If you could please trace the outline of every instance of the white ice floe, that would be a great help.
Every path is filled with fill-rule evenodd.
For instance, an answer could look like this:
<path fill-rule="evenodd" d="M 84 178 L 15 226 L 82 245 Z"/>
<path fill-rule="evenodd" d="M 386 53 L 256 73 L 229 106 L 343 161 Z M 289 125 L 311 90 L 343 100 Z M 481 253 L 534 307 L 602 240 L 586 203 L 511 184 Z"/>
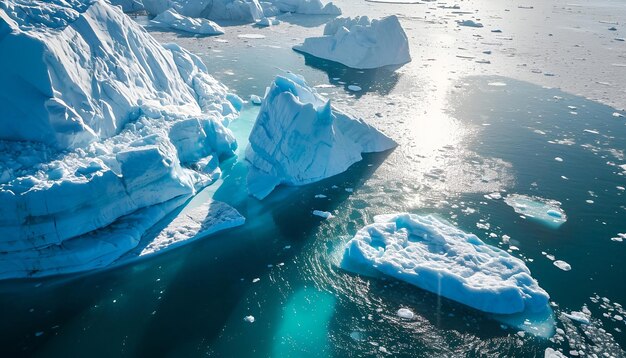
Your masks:
<path fill-rule="evenodd" d="M 314 215 L 325 219 L 329 219 L 334 217 L 331 212 L 325 211 L 315 210 L 311 213 Z"/>
<path fill-rule="evenodd" d="M 281 184 L 296 186 L 315 182 L 343 172 L 349 167 L 362 159 L 361 154 L 388 150 L 396 146 L 395 142 L 362 120 L 354 118 L 331 106 L 330 100 L 323 98 L 298 75 L 290 73 L 283 76 L 278 76 L 267 90 L 264 100 L 249 138 L 249 144 L 246 150 L 246 160 L 250 165 L 247 180 L 249 193 L 260 199 L 265 197 L 277 186 Z"/>
<path fill-rule="evenodd" d="M 590 320 L 589 315 L 588 315 L 583 312 L 577 311 L 573 311 L 570 313 L 562 313 L 563 315 L 564 316 L 574 321 L 584 324 L 590 324 Z"/>
<path fill-rule="evenodd" d="M 250 98 L 250 102 L 255 105 L 261 105 L 262 103 L 262 98 L 256 95 L 251 95 Z"/>
<path fill-rule="evenodd" d="M 551 348 L 546 348 L 544 354 L 544 358 L 566 358 L 567 356 L 560 352 Z"/>
<path fill-rule="evenodd" d="M 0 277 L 43 276 L 105 266 L 136 246 L 144 231 L 219 176 L 219 158 L 233 155 L 237 145 L 226 125 L 238 115 L 242 101 L 209 75 L 200 58 L 175 45 L 162 46 L 138 24 L 105 1 L 55 1 L 29 4 L 17 0 L 0 3 L 0 52 L 13 54 L 0 57 L 0 110 L 0 248 L 1 253 Z"/>
<path fill-rule="evenodd" d="M 549 296 L 531 276 L 529 270 L 522 260 L 516 258 L 501 249 L 486 244 L 473 234 L 466 233 L 432 216 L 421 216 L 403 213 L 375 216 L 374 223 L 359 230 L 353 239 L 347 243 L 341 264 L 343 268 L 353 272 L 376 277 L 380 275 L 390 276 L 482 311 L 500 314 L 511 314 L 523 312 L 544 312 L 547 308 Z"/>
<path fill-rule="evenodd" d="M 249 316 L 245 316 L 243 320 L 246 322 L 250 323 L 254 323 L 255 321 L 255 317 L 251 315 L 247 315 Z"/>
<path fill-rule="evenodd" d="M 341 9 L 331 2 L 325 4 L 320 1 L 322 0 L 267 0 L 278 12 L 282 12 L 312 15 L 341 15 Z M 266 16 L 270 16 L 277 12 L 268 12 L 264 5 Z"/>
<path fill-rule="evenodd" d="M 553 265 L 564 271 L 569 271 L 572 269 L 570 264 L 562 260 L 556 260 L 552 263 L 555 264 Z"/>
<path fill-rule="evenodd" d="M 458 20 L 457 23 L 460 26 L 470 27 L 481 28 L 483 27 L 483 24 L 470 19 L 466 19 L 468 20 Z"/>
<path fill-rule="evenodd" d="M 203 35 L 217 35 L 224 34 L 224 29 L 214 22 L 210 20 L 202 18 L 192 18 L 179 14 L 173 9 L 169 9 L 155 17 L 151 22 L 155 25 L 170 28 L 186 32 Z"/>
<path fill-rule="evenodd" d="M 316 57 L 341 63 L 349 67 L 360 69 L 369 69 L 392 65 L 400 65 L 411 61 L 407 37 L 396 16 L 390 16 L 379 19 L 371 20 L 366 16 L 351 18 L 338 18 L 326 24 L 322 37 L 316 37 L 306 38 L 303 44 L 292 47 L 297 51 L 307 53 Z"/>
<path fill-rule="evenodd" d="M 559 227 L 568 220 L 565 212 L 560 208 L 561 203 L 557 201 L 517 194 L 510 194 L 505 198 L 505 202 L 519 214 L 532 220 L 540 222 L 545 225 L 555 229 Z"/>
<path fill-rule="evenodd" d="M 405 319 L 410 320 L 414 318 L 414 314 L 410 309 L 404 308 L 402 308 L 397 311 L 397 316 L 402 318 Z"/>
<path fill-rule="evenodd" d="M 162 13 L 170 8 L 182 15 L 193 18 L 203 18 L 216 21 L 223 20 L 250 23 L 256 22 L 264 17 L 263 9 L 258 0 L 142 0 L 146 11 L 150 14 L 155 16 Z"/>

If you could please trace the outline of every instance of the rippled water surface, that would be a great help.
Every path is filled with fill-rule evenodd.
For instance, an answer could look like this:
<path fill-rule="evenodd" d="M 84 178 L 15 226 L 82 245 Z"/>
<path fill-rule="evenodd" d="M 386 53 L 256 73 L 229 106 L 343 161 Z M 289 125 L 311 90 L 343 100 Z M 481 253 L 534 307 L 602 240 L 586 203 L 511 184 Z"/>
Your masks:
<path fill-rule="evenodd" d="M 65 278 L 0 284 L 1 346 L 5 356 L 24 354 L 46 356 L 221 356 L 225 357 L 468 356 L 542 356 L 546 347 L 560 348 L 567 353 L 624 356 L 626 287 L 626 243 L 611 239 L 626 231 L 626 159 L 626 121 L 617 110 L 574 95 L 474 69 L 449 71 L 453 64 L 423 59 L 438 54 L 419 53 L 420 40 L 411 35 L 414 62 L 398 70 L 356 71 L 294 53 L 289 47 L 317 30 L 323 22 L 317 18 L 281 24 L 263 39 L 239 38 L 237 34 L 260 33 L 265 30 L 244 26 L 229 27 L 223 42 L 171 33 L 152 32 L 160 41 L 175 41 L 201 55 L 214 75 L 246 99 L 251 94 L 262 94 L 274 76 L 288 69 L 301 74 L 339 106 L 363 116 L 401 144 L 391 152 L 369 155 L 341 175 L 302 188 L 281 188 L 261 202 L 247 196 L 245 187 L 246 165 L 242 158 L 247 138 L 258 109 L 249 105 L 231 127 L 240 142 L 239 157 L 223 163 L 224 179 L 203 191 L 195 201 L 211 195 L 236 207 L 248 219 L 244 226 L 200 240 L 145 261 L 106 271 Z M 377 214 L 400 211 L 437 215 L 524 260 L 539 283 L 551 296 L 556 333 L 549 339 L 398 281 L 363 278 L 337 268 L 344 244 Z M 560 202 L 568 221 L 555 228 L 521 217 L 499 197 L 516 194 Z M 591 312 L 591 323 L 583 326 L 562 315 L 584 307 Z M 415 319 L 405 320 L 395 314 L 401 307 L 413 310 Z M 312 215 L 311 210 L 331 211 L 335 217 L 327 221 Z M 573 269 L 565 272 L 554 265 L 554 259 L 568 262 Z M 352 83 L 364 88 L 357 94 L 346 89 Z M 249 314 L 255 317 L 254 324 L 243 320 Z"/>

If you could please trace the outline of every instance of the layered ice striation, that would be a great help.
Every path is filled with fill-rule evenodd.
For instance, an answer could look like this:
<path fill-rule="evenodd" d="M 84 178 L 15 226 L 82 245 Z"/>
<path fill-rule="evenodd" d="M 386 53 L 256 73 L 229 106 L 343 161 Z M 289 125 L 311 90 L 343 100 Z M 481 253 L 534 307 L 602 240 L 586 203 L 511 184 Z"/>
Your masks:
<path fill-rule="evenodd" d="M 366 16 L 351 18 L 338 18 L 326 24 L 323 36 L 307 38 L 302 45 L 296 45 L 292 49 L 320 58 L 337 62 L 349 67 L 359 69 L 370 69 L 387 66 L 401 65 L 411 61 L 407 37 L 397 17 L 393 15 L 384 18 L 371 20 Z"/>
<path fill-rule="evenodd" d="M 512 314 L 524 312 L 541 312 L 547 309 L 549 296 L 531 276 L 530 271 L 523 262 L 500 249 L 486 244 L 474 235 L 463 232 L 455 227 L 432 216 L 420 216 L 412 214 L 402 213 L 376 216 L 373 224 L 364 227 L 347 243 L 341 264 L 344 269 L 357 273 L 376 277 L 382 275 L 402 280 L 426 290 L 482 311 L 497 314 Z"/>
<path fill-rule="evenodd" d="M 168 9 L 155 17 L 152 21 L 154 25 L 191 33 L 203 35 L 217 35 L 224 34 L 224 29 L 214 22 L 210 20 L 202 18 L 192 18 L 179 14 L 173 9 Z"/>
<path fill-rule="evenodd" d="M 143 0 L 145 10 L 150 14 L 156 16 L 170 9 L 172 9 L 181 15 L 193 18 L 202 18 L 217 21 L 228 21 L 248 23 L 256 22 L 264 17 L 263 9 L 258 0 Z"/>
<path fill-rule="evenodd" d="M 219 176 L 219 159 L 233 155 L 237 145 L 226 125 L 238 115 L 242 101 L 209 75 L 200 59 L 176 45 L 162 46 L 141 27 L 115 7 L 104 1 L 55 0 L 51 1 L 7 1 L 0 3 L 0 53 L 12 55 L 0 57 L 0 127 L 0 250 L 3 254 L 0 263 L 0 277 L 7 278 L 73 272 L 107 265 L 138 244 L 145 230 Z"/>
<path fill-rule="evenodd" d="M 541 223 L 549 227 L 556 229 L 558 228 L 568 220 L 566 214 L 560 207 L 561 203 L 557 201 L 541 198 L 517 194 L 510 194 L 505 199 L 506 204 L 513 208 L 515 212 L 530 219 Z"/>
<path fill-rule="evenodd" d="M 315 182 L 343 172 L 350 166 L 362 159 L 361 154 L 388 150 L 396 146 L 395 142 L 362 120 L 354 118 L 331 106 L 330 100 L 326 100 L 305 82 L 304 78 L 295 74 L 290 73 L 277 77 L 267 91 L 249 138 L 249 144 L 246 150 L 246 160 L 250 165 L 247 180 L 249 193 L 262 200 L 277 186 L 281 184 L 296 186 Z"/>

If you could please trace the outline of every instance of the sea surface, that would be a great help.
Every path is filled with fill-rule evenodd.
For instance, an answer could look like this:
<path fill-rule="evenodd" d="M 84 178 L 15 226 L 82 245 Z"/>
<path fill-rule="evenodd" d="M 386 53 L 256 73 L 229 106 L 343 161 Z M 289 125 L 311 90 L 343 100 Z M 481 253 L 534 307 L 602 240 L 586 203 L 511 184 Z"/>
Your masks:
<path fill-rule="evenodd" d="M 246 100 L 251 94 L 262 95 L 275 76 L 290 70 L 303 76 L 338 107 L 365 118 L 399 143 L 399 147 L 389 152 L 367 155 L 343 174 L 300 188 L 279 188 L 262 202 L 247 196 L 244 149 L 259 108 L 248 104 L 231 127 L 239 142 L 238 156 L 222 163 L 223 179 L 203 191 L 190 205 L 212 196 L 235 207 L 247 220 L 244 226 L 201 239 L 150 259 L 104 271 L 33 281 L 0 282 L 0 356 L 87 357 L 149 356 L 156 357 L 460 357 L 499 356 L 542 357 L 546 348 L 559 349 L 569 356 L 625 356 L 626 340 L 626 243 L 617 239 L 626 232 L 626 112 L 528 79 L 493 62 L 493 68 L 454 55 L 461 50 L 449 37 L 456 32 L 469 32 L 469 42 L 476 34 L 474 29 L 435 30 L 420 37 L 421 15 L 442 10 L 435 3 L 411 5 L 383 4 L 351 1 L 339 3 L 349 13 L 400 13 L 410 39 L 414 61 L 402 68 L 360 71 L 292 52 L 291 46 L 320 32 L 327 18 L 292 16 L 275 28 L 261 29 L 246 25 L 228 26 L 226 36 L 200 38 L 148 28 L 161 42 L 176 42 L 203 58 L 211 73 Z M 368 278 L 346 272 L 338 267 L 344 244 L 376 215 L 397 212 L 436 215 L 525 261 L 539 285 L 550 294 L 552 315 L 547 320 L 515 324 L 471 309 L 399 281 Z M 551 226 L 516 213 L 503 199 L 512 193 L 558 204 L 568 218 L 560 227 Z M 573 311 L 590 312 L 590 322 L 586 326 L 565 316 Z M 409 321 L 396 315 L 400 308 L 409 308 L 416 316 Z M 331 211 L 334 217 L 326 221 L 312 214 L 313 210 Z M 568 262 L 572 269 L 566 272 L 553 264 L 557 260 Z M 354 83 L 363 89 L 355 93 L 346 88 Z M 263 34 L 266 38 L 250 38 L 244 34 Z M 533 11 L 515 5 L 512 11 Z M 480 36 L 491 36 L 488 28 Z M 243 320 L 253 315 L 254 323 Z"/>

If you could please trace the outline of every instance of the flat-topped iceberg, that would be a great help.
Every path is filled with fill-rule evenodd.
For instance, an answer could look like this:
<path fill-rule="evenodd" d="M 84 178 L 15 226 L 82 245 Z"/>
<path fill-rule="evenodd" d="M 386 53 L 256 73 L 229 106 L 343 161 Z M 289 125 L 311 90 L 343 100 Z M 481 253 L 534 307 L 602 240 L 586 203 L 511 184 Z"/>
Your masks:
<path fill-rule="evenodd" d="M 152 23 L 158 26 L 166 27 L 181 31 L 203 35 L 217 35 L 224 34 L 224 29 L 214 22 L 210 20 L 202 18 L 198 19 L 185 16 L 178 13 L 173 9 L 169 9 L 155 17 L 152 21 Z"/>
<path fill-rule="evenodd" d="M 307 38 L 302 45 L 295 45 L 293 49 L 316 57 L 341 63 L 349 67 L 359 69 L 369 69 L 393 65 L 400 65 L 411 61 L 407 36 L 401 26 L 397 17 L 392 15 L 384 18 L 371 20 L 366 16 L 351 18 L 338 18 L 326 24 L 322 37 L 315 37 Z"/>
<path fill-rule="evenodd" d="M 0 3 L 0 53 L 12 55 L 0 57 L 0 177 L 0 277 L 17 277 L 70 272 L 106 265 L 137 245 L 144 231 L 220 175 L 219 159 L 233 155 L 237 143 L 226 125 L 238 115 L 242 101 L 209 75 L 200 59 L 176 45 L 162 46 L 139 25 L 106 1 L 56 1 L 7 1 Z"/>
<path fill-rule="evenodd" d="M 466 233 L 432 216 L 420 216 L 412 214 L 403 213 L 375 216 L 373 224 L 364 227 L 347 243 L 341 264 L 342 268 L 357 273 L 376 277 L 381 275 L 388 276 L 404 281 L 426 290 L 482 311 L 497 314 L 513 314 L 523 312 L 540 312 L 545 310 L 548 304 L 549 296 L 532 277 L 524 262 L 512 256 L 505 251 L 486 244 L 473 234 Z"/>
<path fill-rule="evenodd" d="M 549 227 L 556 229 L 558 228 L 567 221 L 567 217 L 565 213 L 560 207 L 561 203 L 557 201 L 541 198 L 517 194 L 510 194 L 505 199 L 506 204 L 512 207 L 516 213 L 535 221 L 539 222 Z"/>
<path fill-rule="evenodd" d="M 267 90 L 259 113 L 249 138 L 249 144 L 246 150 L 246 160 L 250 165 L 247 180 L 249 193 L 260 199 L 264 198 L 277 186 L 281 184 L 296 186 L 311 183 L 344 172 L 348 167 L 362 159 L 361 154 L 388 150 L 396 146 L 395 142 L 362 120 L 350 116 L 331 106 L 330 100 L 326 100 L 305 82 L 304 78 L 295 74 L 289 73 L 283 76 L 278 76 Z"/>
<path fill-rule="evenodd" d="M 263 9 L 258 0 L 143 0 L 143 4 L 147 12 L 151 15 L 157 16 L 167 10 L 172 9 L 184 16 L 194 18 L 203 18 L 216 21 L 220 20 L 249 23 L 256 22 L 264 17 Z"/>

